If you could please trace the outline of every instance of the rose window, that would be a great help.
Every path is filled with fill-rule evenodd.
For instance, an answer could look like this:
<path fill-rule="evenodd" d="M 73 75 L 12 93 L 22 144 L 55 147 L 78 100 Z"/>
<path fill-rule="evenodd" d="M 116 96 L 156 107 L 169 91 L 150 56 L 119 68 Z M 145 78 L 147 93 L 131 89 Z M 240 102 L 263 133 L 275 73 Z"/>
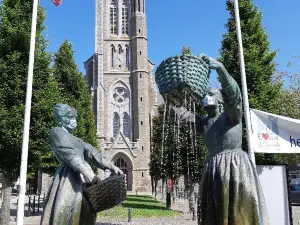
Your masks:
<path fill-rule="evenodd" d="M 117 88 L 116 88 L 113 93 L 113 99 L 118 103 L 122 103 L 126 101 L 128 97 L 128 95 L 125 89 L 121 87 Z"/>

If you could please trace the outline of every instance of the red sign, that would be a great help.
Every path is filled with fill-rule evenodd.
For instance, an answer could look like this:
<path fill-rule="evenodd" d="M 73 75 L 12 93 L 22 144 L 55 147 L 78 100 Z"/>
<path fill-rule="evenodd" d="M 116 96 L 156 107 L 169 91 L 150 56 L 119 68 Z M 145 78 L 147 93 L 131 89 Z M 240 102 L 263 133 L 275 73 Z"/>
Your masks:
<path fill-rule="evenodd" d="M 167 182 L 168 189 L 172 189 L 173 185 L 173 181 L 170 179 L 168 179 Z"/>

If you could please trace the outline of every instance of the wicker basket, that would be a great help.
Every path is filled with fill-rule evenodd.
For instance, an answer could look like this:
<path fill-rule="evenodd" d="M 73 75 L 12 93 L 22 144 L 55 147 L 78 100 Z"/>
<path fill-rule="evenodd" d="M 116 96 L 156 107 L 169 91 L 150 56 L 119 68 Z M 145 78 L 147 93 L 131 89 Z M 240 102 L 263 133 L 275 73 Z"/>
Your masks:
<path fill-rule="evenodd" d="M 179 106 L 183 105 L 187 98 L 191 97 L 194 101 L 198 101 L 203 98 L 206 90 L 210 74 L 210 70 L 206 63 L 202 60 L 201 56 L 198 57 L 190 55 L 184 54 L 177 56 L 168 58 L 162 62 L 159 66 L 156 71 L 155 78 L 160 92 L 164 98 L 166 100 L 174 105 Z"/>
<path fill-rule="evenodd" d="M 127 191 L 126 188 L 125 175 L 120 175 L 116 176 L 111 176 L 104 180 L 99 184 L 95 184 L 90 186 L 86 186 L 84 192 L 84 194 L 87 198 L 91 204 L 92 208 L 94 212 L 95 213 L 109 209 L 120 204 L 125 200 Z"/>

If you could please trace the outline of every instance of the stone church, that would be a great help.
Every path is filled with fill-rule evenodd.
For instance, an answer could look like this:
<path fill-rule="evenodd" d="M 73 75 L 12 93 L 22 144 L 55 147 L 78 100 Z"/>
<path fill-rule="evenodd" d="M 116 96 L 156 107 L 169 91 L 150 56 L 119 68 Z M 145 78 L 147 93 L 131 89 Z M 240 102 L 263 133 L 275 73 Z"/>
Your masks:
<path fill-rule="evenodd" d="M 96 21 L 95 44 L 95 53 L 85 62 L 86 78 L 91 92 L 93 109 L 95 116 L 98 142 L 105 156 L 112 160 L 127 176 L 128 191 L 151 191 L 151 178 L 149 174 L 150 151 L 151 119 L 156 106 L 156 95 L 154 78 L 153 74 L 154 65 L 148 58 L 148 49 L 147 30 L 145 8 L 145 0 L 96 0 Z"/>

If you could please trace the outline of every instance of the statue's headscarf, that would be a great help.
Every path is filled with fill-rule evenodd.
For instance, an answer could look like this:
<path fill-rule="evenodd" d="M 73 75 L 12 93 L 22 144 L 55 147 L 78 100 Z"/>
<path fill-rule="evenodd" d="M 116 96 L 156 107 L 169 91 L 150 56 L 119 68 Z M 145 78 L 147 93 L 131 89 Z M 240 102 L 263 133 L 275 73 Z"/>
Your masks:
<path fill-rule="evenodd" d="M 57 121 L 59 122 L 63 122 L 63 118 L 66 117 L 77 117 L 77 110 L 72 107 L 66 104 L 55 104 L 54 107 L 54 115 Z"/>

